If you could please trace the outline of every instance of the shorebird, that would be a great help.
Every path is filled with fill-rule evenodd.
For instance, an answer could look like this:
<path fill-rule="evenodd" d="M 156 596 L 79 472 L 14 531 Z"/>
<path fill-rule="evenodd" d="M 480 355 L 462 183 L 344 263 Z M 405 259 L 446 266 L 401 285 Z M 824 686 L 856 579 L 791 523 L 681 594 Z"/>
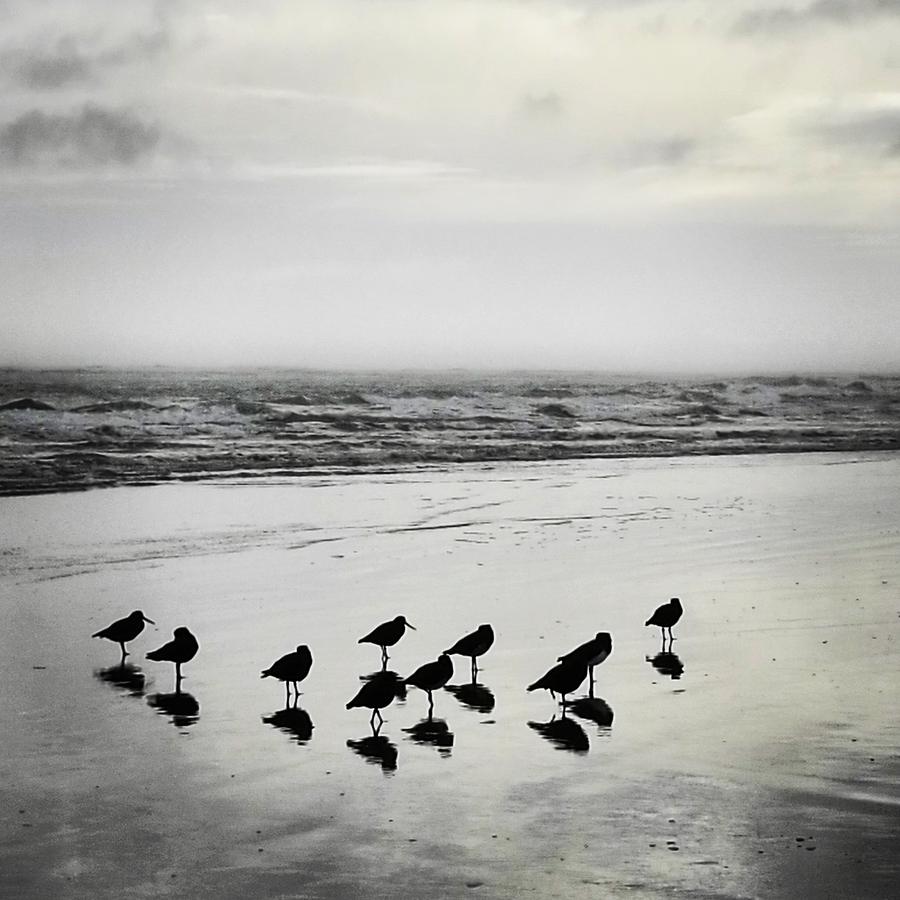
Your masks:
<path fill-rule="evenodd" d="M 119 644 L 121 648 L 123 661 L 128 654 L 125 648 L 125 643 L 137 637 L 144 628 L 144 623 L 156 624 L 148 618 L 139 610 L 135 610 L 127 617 L 117 620 L 105 628 L 93 634 L 92 638 L 103 638 Z"/>
<path fill-rule="evenodd" d="M 562 656 L 558 657 L 558 661 L 563 663 L 570 662 L 582 661 L 587 665 L 590 678 L 589 694 L 593 697 L 594 678 L 593 671 L 595 666 L 600 664 L 611 654 L 612 648 L 611 634 L 604 632 L 598 632 L 594 638 L 580 645 L 572 651 Z"/>
<path fill-rule="evenodd" d="M 298 683 L 306 678 L 311 668 L 313 661 L 311 651 L 307 645 L 301 645 L 296 648 L 296 651 L 285 655 L 280 658 L 269 667 L 261 672 L 261 678 L 272 677 L 284 682 L 286 689 L 286 703 L 290 701 L 290 684 L 293 684 L 295 695 L 299 697 Z"/>
<path fill-rule="evenodd" d="M 453 663 L 448 653 L 443 653 L 437 660 L 420 666 L 414 673 L 404 680 L 406 684 L 411 685 L 427 692 L 429 701 L 429 720 L 433 712 L 433 701 L 432 692 L 446 685 L 453 675 Z"/>
<path fill-rule="evenodd" d="M 561 694 L 563 710 L 565 710 L 566 703 L 565 696 L 578 688 L 587 676 L 587 663 L 582 659 L 577 659 L 572 661 L 559 663 L 551 669 L 543 676 L 527 688 L 528 692 L 538 689 L 547 689 L 555 699 L 555 693 Z"/>
<path fill-rule="evenodd" d="M 377 733 L 375 726 L 375 717 L 379 719 L 379 728 L 383 721 L 380 710 L 388 706 L 396 696 L 396 678 L 393 673 L 382 673 L 373 677 L 364 684 L 353 698 L 345 705 L 348 710 L 355 707 L 364 707 L 372 709 L 373 713 L 370 722 L 373 729 Z"/>
<path fill-rule="evenodd" d="M 481 624 L 477 630 L 461 638 L 449 649 L 444 653 L 471 657 L 471 666 L 472 682 L 475 682 L 478 669 L 476 661 L 477 657 L 487 652 L 494 642 L 494 633 L 490 624 Z"/>
<path fill-rule="evenodd" d="M 683 609 L 680 601 L 677 597 L 671 599 L 668 603 L 662 605 L 657 608 L 649 619 L 645 622 L 645 626 L 654 625 L 661 628 L 663 641 L 665 641 L 665 632 L 668 628 L 670 642 L 674 639 L 672 635 L 672 626 L 678 622 L 682 615 Z"/>
<path fill-rule="evenodd" d="M 406 627 L 416 630 L 401 614 L 390 621 L 382 623 L 365 636 L 359 639 L 357 643 L 371 643 L 380 647 L 382 652 L 382 661 L 385 666 L 388 659 L 387 647 L 395 645 L 403 635 Z"/>
<path fill-rule="evenodd" d="M 180 666 L 194 658 L 199 648 L 199 643 L 189 630 L 185 627 L 179 627 L 174 630 L 174 639 L 159 648 L 146 654 L 147 658 L 156 661 L 170 661 L 175 663 L 176 669 L 176 689 L 182 679 Z"/>

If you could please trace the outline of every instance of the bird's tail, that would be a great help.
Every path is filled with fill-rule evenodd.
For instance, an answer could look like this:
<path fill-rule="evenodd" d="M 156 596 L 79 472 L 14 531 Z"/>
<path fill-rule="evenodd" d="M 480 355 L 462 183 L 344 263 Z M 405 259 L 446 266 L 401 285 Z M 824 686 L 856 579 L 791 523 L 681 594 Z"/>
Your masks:
<path fill-rule="evenodd" d="M 356 705 L 354 701 L 352 700 L 346 704 L 346 709 L 348 709 L 348 710 L 352 708 Z"/>
<path fill-rule="evenodd" d="M 261 678 L 265 678 L 270 676 L 271 674 L 270 670 L 263 670 L 261 673 Z"/>
<path fill-rule="evenodd" d="M 648 626 L 652 624 L 652 620 L 648 620 L 645 622 L 645 626 Z"/>
<path fill-rule="evenodd" d="M 544 686 L 542 683 L 543 679 L 539 679 L 539 680 L 527 687 L 527 691 L 530 692 L 543 687 Z"/>
<path fill-rule="evenodd" d="M 97 632 L 91 635 L 92 639 L 93 638 L 103 637 L 103 632 L 105 629 L 102 630 Z"/>
<path fill-rule="evenodd" d="M 146 658 L 156 661 L 160 661 L 162 659 L 159 655 L 159 651 L 151 651 L 146 654 Z"/>

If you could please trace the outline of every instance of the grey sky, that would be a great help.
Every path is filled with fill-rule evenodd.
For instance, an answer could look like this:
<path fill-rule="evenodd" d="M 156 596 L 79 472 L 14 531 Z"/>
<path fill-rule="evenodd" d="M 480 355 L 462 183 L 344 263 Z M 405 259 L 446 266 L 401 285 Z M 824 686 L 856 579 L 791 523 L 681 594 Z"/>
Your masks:
<path fill-rule="evenodd" d="M 0 332 L 0 364 L 166 363 L 349 366 L 432 365 L 589 367 L 605 369 L 896 369 L 900 351 L 900 3 L 889 0 L 774 2 L 703 0 L 476 0 L 306 0 L 302 3 L 0 1 L 0 287 L 5 327 Z"/>

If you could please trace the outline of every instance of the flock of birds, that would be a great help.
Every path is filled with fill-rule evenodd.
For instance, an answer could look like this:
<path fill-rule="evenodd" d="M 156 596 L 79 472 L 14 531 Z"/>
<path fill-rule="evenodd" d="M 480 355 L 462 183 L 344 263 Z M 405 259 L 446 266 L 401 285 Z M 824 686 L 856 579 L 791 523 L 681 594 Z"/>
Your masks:
<path fill-rule="evenodd" d="M 598 632 L 596 636 L 558 658 L 555 665 L 528 687 L 528 691 L 545 689 L 555 698 L 558 693 L 565 713 L 566 696 L 577 690 L 589 676 L 590 696 L 593 697 L 594 667 L 602 663 L 612 653 L 612 640 L 609 632 Z M 357 642 L 375 644 L 381 649 L 382 671 L 369 678 L 346 706 L 347 710 L 358 707 L 372 709 L 370 724 L 376 732 L 383 721 L 381 711 L 397 697 L 397 675 L 386 670 L 389 648 L 397 644 L 408 628 L 416 629 L 401 615 L 379 625 Z M 433 692 L 447 685 L 454 673 L 452 655 L 470 658 L 472 683 L 475 684 L 478 668 L 477 660 L 492 647 L 495 637 L 491 624 L 484 624 L 457 641 L 434 661 L 423 664 L 401 683 L 418 688 L 428 694 L 430 720 L 433 712 Z M 295 699 L 300 695 L 298 686 L 309 674 L 314 660 L 309 647 L 301 644 L 296 650 L 281 657 L 261 673 L 262 678 L 272 677 L 284 683 L 288 703 L 293 688 Z M 145 655 L 150 660 L 175 663 L 177 692 L 183 677 L 180 667 L 194 658 L 199 649 L 199 642 L 185 626 L 174 629 L 172 640 Z M 91 637 L 106 639 L 120 645 L 123 664 L 127 655 L 126 645 L 143 631 L 145 623 L 156 624 L 138 609 L 95 633 Z M 672 598 L 669 602 L 658 607 L 644 625 L 660 627 L 664 646 L 667 632 L 670 645 L 673 640 L 672 628 L 682 616 L 683 608 L 678 598 Z"/>

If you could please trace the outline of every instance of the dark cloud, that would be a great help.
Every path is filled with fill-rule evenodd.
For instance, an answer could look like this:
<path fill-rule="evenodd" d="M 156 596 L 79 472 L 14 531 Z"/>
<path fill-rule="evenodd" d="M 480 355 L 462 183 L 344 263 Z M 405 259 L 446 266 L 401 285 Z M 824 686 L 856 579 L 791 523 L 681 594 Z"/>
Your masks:
<path fill-rule="evenodd" d="M 696 142 L 692 139 L 681 137 L 672 137 L 659 140 L 642 142 L 631 145 L 624 157 L 625 165 L 632 166 L 677 165 L 687 160 L 696 148 Z"/>
<path fill-rule="evenodd" d="M 132 64 L 154 58 L 170 46 L 170 37 L 166 29 L 161 27 L 146 33 L 136 33 L 110 46 L 93 46 L 91 41 L 79 41 L 71 36 L 62 38 L 50 47 L 11 50 L 2 55 L 2 65 L 17 81 L 32 89 L 53 90 L 98 77 L 104 69 Z"/>
<path fill-rule="evenodd" d="M 870 19 L 877 16 L 900 14 L 900 0 L 817 0 L 807 7 L 800 9 L 782 6 L 773 6 L 747 11 L 738 19 L 733 28 L 734 33 L 742 35 L 773 34 L 788 32 L 819 23 L 849 24 Z"/>
<path fill-rule="evenodd" d="M 158 147 L 161 137 L 160 129 L 154 124 L 147 124 L 127 110 L 108 109 L 89 104 L 73 114 L 50 114 L 34 109 L 0 127 L 0 162 L 10 166 L 48 165 L 79 168 L 111 165 L 130 166 L 152 155 Z"/>
<path fill-rule="evenodd" d="M 830 145 L 854 146 L 881 155 L 896 156 L 896 149 L 900 144 L 900 107 L 865 108 L 825 110 L 811 116 L 799 126 L 804 131 L 811 132 Z"/>

